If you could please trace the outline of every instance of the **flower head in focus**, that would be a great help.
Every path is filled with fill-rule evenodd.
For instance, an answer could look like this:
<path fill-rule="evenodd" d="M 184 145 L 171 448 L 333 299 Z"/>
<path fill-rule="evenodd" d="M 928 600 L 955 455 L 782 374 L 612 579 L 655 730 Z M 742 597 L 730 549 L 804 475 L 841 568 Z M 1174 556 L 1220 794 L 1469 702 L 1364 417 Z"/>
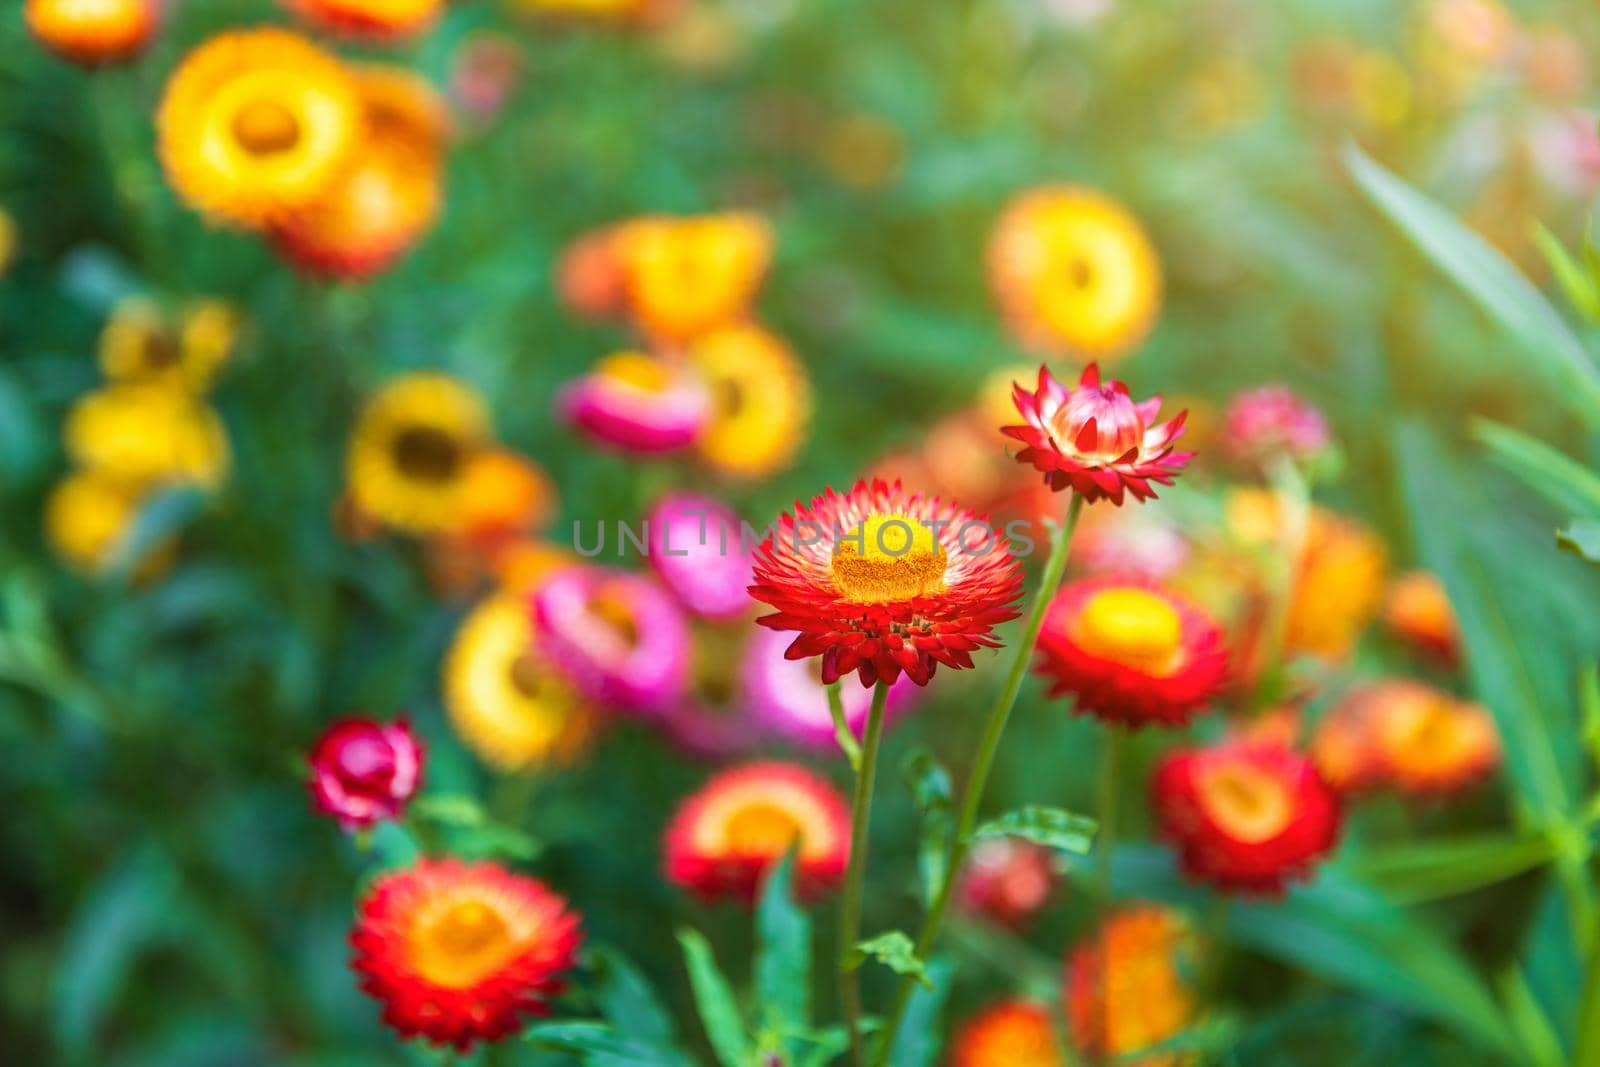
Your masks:
<path fill-rule="evenodd" d="M 956 888 L 956 900 L 965 911 L 985 916 L 996 923 L 1011 927 L 1023 927 L 1046 905 L 1057 881 L 1052 852 L 1042 846 L 1017 838 L 981 838 L 971 849 Z"/>
<path fill-rule="evenodd" d="M 1400 575 L 1391 584 L 1382 608 L 1383 621 L 1390 632 L 1416 649 L 1446 664 L 1455 664 L 1460 658 L 1461 642 L 1458 622 L 1444 586 L 1437 576 L 1427 572 L 1417 571 Z"/>
<path fill-rule="evenodd" d="M 1278 460 L 1309 462 L 1325 452 L 1332 444 L 1331 432 L 1323 413 L 1285 386 L 1271 385 L 1238 393 L 1224 412 L 1220 438 L 1229 458 L 1245 468 L 1259 470 Z"/>
<path fill-rule="evenodd" d="M 486 598 L 470 612 L 457 631 L 444 662 L 443 698 L 450 724 L 465 745 L 493 768 L 510 772 L 570 764 L 584 754 L 596 733 L 597 721 L 572 684 L 538 653 L 530 614 L 521 596 L 503 591 Z"/>
<path fill-rule="evenodd" d="M 510 872 L 497 864 L 425 859 L 410 868 L 378 875 L 359 902 L 357 920 L 350 938 L 354 951 L 351 966 L 361 979 L 361 988 L 382 1003 L 384 1021 L 401 1034 L 466 1051 L 480 1041 L 494 1041 L 518 1031 L 529 1017 L 547 1014 L 550 999 L 564 988 L 564 974 L 574 966 L 581 938 L 578 917 L 541 882 Z"/>
<path fill-rule="evenodd" d="M 1041 471 L 1052 490 L 1072 489 L 1090 502 L 1107 499 L 1120 506 L 1127 491 L 1138 501 L 1155 498 L 1152 482 L 1169 486 L 1194 454 L 1173 452 L 1173 443 L 1183 432 L 1186 412 L 1166 422 L 1156 422 L 1162 401 L 1158 395 L 1138 404 L 1132 400 L 1125 384 L 1116 380 L 1101 381 L 1098 365 L 1087 366 L 1076 388 L 1067 388 L 1041 365 L 1037 389 L 1031 393 L 1019 384 L 1014 387 L 1014 402 L 1025 424 L 1002 427 L 1002 432 L 1025 446 L 1016 459 Z"/>
<path fill-rule="evenodd" d="M 1024 344 L 1044 351 L 1109 362 L 1135 348 L 1151 330 L 1160 307 L 1162 282 L 1160 260 L 1143 226 L 1124 207 L 1101 193 L 1068 184 L 1031 189 L 1015 197 L 1003 212 L 990 237 L 987 255 L 990 284 L 1009 326 Z"/>
<path fill-rule="evenodd" d="M 321 735 L 308 756 L 311 773 L 311 790 L 316 809 L 337 818 L 346 830 L 361 829 L 386 819 L 397 818 L 420 785 L 426 753 L 405 720 L 385 724 L 368 718 L 354 717 L 335 722 Z"/>
<path fill-rule="evenodd" d="M 682 343 L 743 317 L 764 278 L 771 258 L 773 239 L 769 225 L 758 216 L 740 213 L 688 217 L 650 216 L 619 224 L 613 238 L 631 312 L 645 333 L 665 343 Z"/>
<path fill-rule="evenodd" d="M 1038 644 L 1038 671 L 1051 682 L 1051 696 L 1074 696 L 1077 710 L 1123 726 L 1181 725 L 1221 691 L 1228 679 L 1228 659 L 1221 629 L 1199 609 L 1149 581 L 1089 578 L 1062 586 L 1047 609 Z"/>
<path fill-rule="evenodd" d="M 142 51 L 156 30 L 161 16 L 157 0 L 26 0 L 24 15 L 29 29 L 37 39 L 63 58 L 88 67 L 128 60 Z"/>
<path fill-rule="evenodd" d="M 386 383 L 367 402 L 353 431 L 346 458 L 347 479 L 354 503 L 360 511 L 398 529 L 416 534 L 445 530 L 456 520 L 470 460 L 490 441 L 489 417 L 481 395 L 463 383 L 443 374 L 424 372 L 405 375 Z"/>
<path fill-rule="evenodd" d="M 962 1023 L 953 1037 L 949 1061 L 950 1067 L 1063 1067 L 1063 1061 L 1057 1051 L 1054 1024 L 1049 1009 L 1035 1002 L 1018 999 L 1008 999 L 994 1003 Z"/>
<path fill-rule="evenodd" d="M 648 454 L 676 451 L 692 445 L 704 429 L 710 413 L 710 398 L 700 379 L 672 362 L 638 352 L 619 352 L 601 360 L 589 374 L 563 387 L 556 400 L 557 413 L 563 421 L 580 429 L 596 441 L 627 453 Z"/>
<path fill-rule="evenodd" d="M 855 671 L 864 685 L 895 681 L 903 672 L 919 685 L 927 684 L 940 664 L 955 669 L 973 668 L 972 651 L 999 645 L 992 628 L 1018 615 L 1015 604 L 1021 589 L 1021 571 L 1004 536 L 965 508 L 905 491 L 899 484 L 860 482 L 846 494 L 828 491 L 780 518 L 758 552 L 752 596 L 776 609 L 757 622 L 773 629 L 799 632 L 786 654 L 792 658 L 822 657 L 822 681 L 829 683 Z"/>
<path fill-rule="evenodd" d="M 1177 846 L 1185 873 L 1231 891 L 1280 894 L 1289 880 L 1308 876 L 1313 866 L 1335 847 L 1342 819 L 1338 797 L 1308 757 L 1284 745 L 1237 740 L 1206 747 L 1173 751 L 1160 763 L 1153 781 L 1153 801 L 1162 833 Z"/>
<path fill-rule="evenodd" d="M 1332 773 L 1324 772 L 1339 788 L 1353 790 L 1387 785 L 1409 794 L 1436 795 L 1458 791 L 1482 780 L 1499 766 L 1502 750 L 1493 717 L 1487 709 L 1420 682 L 1392 679 L 1354 687 L 1319 723 L 1310 749 L 1320 768 L 1327 765 Z"/>
<path fill-rule="evenodd" d="M 803 899 L 815 899 L 842 881 L 850 851 L 850 817 L 848 804 L 828 782 L 797 765 L 763 761 L 719 772 L 680 805 L 665 831 L 664 862 L 668 880 L 707 899 L 729 897 L 749 903 L 755 899 L 763 876 L 793 847 L 798 851 L 794 890 Z"/>
<path fill-rule="evenodd" d="M 685 694 L 690 678 L 691 634 L 680 607 L 660 585 L 647 576 L 593 566 L 574 566 L 549 575 L 533 594 L 534 625 L 540 650 L 573 682 L 584 696 L 605 708 L 647 714 L 662 713 Z"/>
<path fill-rule="evenodd" d="M 752 325 L 742 324 L 718 328 L 698 338 L 686 351 L 687 364 L 701 379 L 710 397 L 709 417 L 696 445 L 702 461 L 720 473 L 743 479 L 765 477 L 787 465 L 804 442 L 812 411 L 812 388 L 804 366 L 784 341 L 768 331 Z"/>
<path fill-rule="evenodd" d="M 356 84 L 341 62 L 297 34 L 272 27 L 219 33 L 188 54 L 168 80 L 156 117 L 160 155 L 169 180 L 182 199 L 215 221 L 256 229 L 281 221 L 314 203 L 341 177 L 360 144 L 364 121 Z"/>
<path fill-rule="evenodd" d="M 1169 1040 L 1193 1024 L 1197 1012 L 1195 992 L 1191 985 L 1196 944 L 1192 931 L 1182 917 L 1171 910 L 1150 906 L 1134 906 L 1110 914 L 1092 937 L 1072 951 L 1067 960 L 1063 993 L 1071 1034 L 1078 1049 L 1091 1058 L 1133 1063 L 1140 1067 L 1185 1067 L 1198 1061 L 1191 1053 L 1157 1054 L 1130 1060 L 1124 1058 Z"/>
<path fill-rule="evenodd" d="M 389 41 L 415 36 L 430 27 L 444 9 L 446 0 L 284 0 L 285 5 L 297 15 L 321 29 L 350 36 Z"/>

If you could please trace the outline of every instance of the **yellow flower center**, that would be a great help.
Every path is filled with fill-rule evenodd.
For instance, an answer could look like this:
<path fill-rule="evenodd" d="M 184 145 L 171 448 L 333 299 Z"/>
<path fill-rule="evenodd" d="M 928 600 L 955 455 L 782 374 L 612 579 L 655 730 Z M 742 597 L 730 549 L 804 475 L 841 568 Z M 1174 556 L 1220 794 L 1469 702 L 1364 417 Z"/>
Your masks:
<path fill-rule="evenodd" d="M 250 153 L 260 156 L 276 154 L 293 148 L 301 139 L 300 125 L 294 113 L 280 103 L 268 100 L 257 100 L 244 107 L 234 118 L 232 127 L 235 138 Z"/>
<path fill-rule="evenodd" d="M 788 811 L 774 804 L 756 803 L 744 807 L 735 812 L 728 821 L 726 829 L 728 847 L 735 852 L 752 855 L 777 855 L 787 849 L 793 841 L 801 835 L 802 828 L 798 820 Z"/>
<path fill-rule="evenodd" d="M 515 954 L 517 946 L 511 929 L 504 916 L 490 903 L 476 898 L 455 903 L 416 932 L 412 945 L 412 962 L 418 974 L 430 983 L 447 988 L 464 988 L 475 984 L 498 970 Z"/>
<path fill-rule="evenodd" d="M 662 361 L 638 352 L 621 352 L 607 357 L 600 362 L 597 369 L 600 374 L 614 381 L 631 386 L 642 391 L 657 393 L 665 391 L 673 384 L 673 378 L 669 370 Z"/>
<path fill-rule="evenodd" d="M 1073 640 L 1089 654 L 1153 676 L 1166 676 L 1177 668 L 1182 645 L 1182 624 L 1178 611 L 1159 594 L 1141 588 L 1112 588 L 1095 593 L 1083 607 L 1073 627 Z"/>
<path fill-rule="evenodd" d="M 832 562 L 832 575 L 835 586 L 847 598 L 858 603 L 881 603 L 907 600 L 942 589 L 948 559 L 931 526 L 903 514 L 871 515 L 857 529 L 844 531 L 835 544 Z"/>
<path fill-rule="evenodd" d="M 1202 802 L 1211 819 L 1232 839 L 1246 843 L 1258 843 L 1276 837 L 1290 824 L 1293 814 L 1292 796 L 1284 784 L 1266 772 L 1247 765 L 1232 765 L 1215 768 L 1201 779 L 1199 791 Z"/>

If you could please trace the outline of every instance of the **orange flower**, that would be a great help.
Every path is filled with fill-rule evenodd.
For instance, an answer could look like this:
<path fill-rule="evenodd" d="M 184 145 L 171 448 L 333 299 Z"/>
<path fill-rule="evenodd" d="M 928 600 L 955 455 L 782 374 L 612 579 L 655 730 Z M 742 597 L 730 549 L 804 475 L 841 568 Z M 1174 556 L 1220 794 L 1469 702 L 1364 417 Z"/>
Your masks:
<path fill-rule="evenodd" d="M 1320 766 L 1329 763 L 1336 786 L 1347 789 L 1390 784 L 1404 792 L 1422 794 L 1453 792 L 1479 781 L 1498 766 L 1501 748 L 1493 718 L 1487 709 L 1421 683 L 1403 680 L 1386 680 L 1355 688 L 1319 724 L 1311 749 Z"/>
<path fill-rule="evenodd" d="M 1075 1045 L 1088 1056 L 1146 1067 L 1179 1067 L 1196 1061 L 1192 1055 L 1170 1054 L 1124 1059 L 1130 1055 L 1173 1038 L 1193 1021 L 1197 1010 L 1186 975 L 1192 972 L 1194 940 L 1187 923 L 1175 912 L 1143 905 L 1111 914 L 1091 940 L 1075 949 L 1067 961 L 1064 992 L 1068 1017 Z"/>
<path fill-rule="evenodd" d="M 563 988 L 562 974 L 573 966 L 581 937 L 576 916 L 540 882 L 510 872 L 492 863 L 467 864 L 454 859 L 423 860 L 410 869 L 389 872 L 376 879 L 361 901 L 351 941 L 355 951 L 351 966 L 361 977 L 361 988 L 383 1003 L 383 1019 L 400 1034 L 467 1051 L 480 1040 L 496 1040 L 520 1029 L 526 1017 L 546 1014 L 549 998 Z"/>
<path fill-rule="evenodd" d="M 1153 326 L 1161 301 L 1161 266 L 1156 252 L 1139 221 L 1118 203 L 1098 192 L 1068 184 L 1031 189 L 1014 198 L 1000 217 L 988 244 L 988 266 L 991 285 L 1008 323 L 1024 344 L 1046 351 L 1109 362 L 1138 346 Z"/>
<path fill-rule="evenodd" d="M 953 1039 L 949 1067 L 1062 1067 L 1063 1062 L 1057 1050 L 1053 1024 L 1048 1009 L 1036 1003 L 1018 999 L 1009 999 L 995 1003 L 965 1022 Z"/>
<path fill-rule="evenodd" d="M 1448 663 L 1456 663 L 1460 652 L 1460 637 L 1456 617 L 1442 582 L 1430 573 L 1418 571 L 1401 575 L 1392 583 L 1383 608 L 1383 620 L 1394 635 L 1421 651 Z"/>
<path fill-rule="evenodd" d="M 613 227 L 603 227 L 580 234 L 562 250 L 556 268 L 556 289 L 563 304 L 572 312 L 585 319 L 599 321 L 621 314 L 626 300 L 625 279 L 616 251 Z"/>
<path fill-rule="evenodd" d="M 37 39 L 65 59 L 89 66 L 126 60 L 140 52 L 153 34 L 160 18 L 156 0 L 28 0 L 23 11 L 28 27 Z"/>
<path fill-rule="evenodd" d="M 681 218 L 658 216 L 638 219 L 620 225 L 615 232 L 615 246 L 631 308 L 642 329 L 665 342 L 682 342 L 743 317 L 765 275 L 772 255 L 773 236 L 768 223 L 753 214 L 734 213 Z"/>
<path fill-rule="evenodd" d="M 413 36 L 429 28 L 443 10 L 446 0 L 284 0 L 285 6 L 299 16 L 325 30 L 354 36 L 390 40 Z"/>
<path fill-rule="evenodd" d="M 812 899 L 837 885 L 845 875 L 850 849 L 850 815 L 847 803 L 829 783 L 797 765 L 770 762 L 750 764 L 719 773 L 681 804 L 665 832 L 664 857 L 667 879 L 708 899 L 726 896 L 750 902 L 756 898 L 762 876 L 798 841 L 797 894 Z"/>
<path fill-rule="evenodd" d="M 548 475 L 532 461 L 508 449 L 491 448 L 475 453 L 467 461 L 459 491 L 459 503 L 450 535 L 465 541 L 469 546 L 491 552 L 521 535 L 540 529 L 548 522 L 556 506 L 556 490 Z"/>

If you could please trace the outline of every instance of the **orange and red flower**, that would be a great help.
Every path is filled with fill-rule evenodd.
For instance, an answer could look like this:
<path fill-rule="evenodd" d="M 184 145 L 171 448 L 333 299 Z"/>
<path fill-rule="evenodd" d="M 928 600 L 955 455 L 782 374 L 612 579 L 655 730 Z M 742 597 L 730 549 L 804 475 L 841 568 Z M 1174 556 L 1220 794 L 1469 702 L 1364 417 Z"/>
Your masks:
<path fill-rule="evenodd" d="M 444 0 L 284 0 L 287 7 L 306 20 L 325 30 L 346 35 L 384 40 L 402 39 L 420 33 L 432 24 L 444 8 Z"/>
<path fill-rule="evenodd" d="M 1014 386 L 1014 402 L 1026 424 L 1002 427 L 1002 432 L 1026 445 L 1017 456 L 1018 463 L 1031 464 L 1043 473 L 1052 490 L 1072 489 L 1090 502 L 1105 498 L 1120 506 L 1127 491 L 1138 501 L 1156 497 L 1150 483 L 1170 485 L 1194 454 L 1173 452 L 1173 442 L 1181 435 L 1187 415 L 1185 411 L 1166 422 L 1156 422 L 1162 401 L 1159 395 L 1135 404 L 1123 382 L 1112 379 L 1102 384 L 1097 363 L 1088 365 L 1075 389 L 1066 387 L 1041 364 L 1037 389 L 1031 393 L 1019 384 Z"/>
<path fill-rule="evenodd" d="M 859 482 L 845 495 L 829 489 L 810 503 L 781 516 L 758 551 L 751 594 L 777 610 L 756 621 L 773 629 L 800 632 L 786 653 L 790 659 L 822 656 L 822 677 L 827 684 L 855 671 L 864 685 L 895 681 L 903 672 L 919 685 L 926 685 L 941 664 L 956 670 L 974 667 L 971 653 L 981 647 L 999 647 L 992 628 L 1018 615 L 1015 605 L 1023 578 L 1005 537 L 967 509 L 875 480 Z"/>
<path fill-rule="evenodd" d="M 151 37 L 159 21 L 159 11 L 156 0 L 91 0 L 27 0 L 24 15 L 29 29 L 38 40 L 65 59 L 88 66 L 116 62 L 128 59 L 140 52 Z"/>
<path fill-rule="evenodd" d="M 1456 663 L 1460 654 L 1460 637 L 1457 619 L 1442 582 L 1432 573 L 1417 571 L 1401 575 L 1393 581 L 1384 603 L 1382 614 L 1385 625 L 1397 637 L 1423 652 L 1448 664 Z"/>
<path fill-rule="evenodd" d="M 578 916 L 568 911 L 565 902 L 536 880 L 510 872 L 496 864 L 422 859 L 414 867 L 381 875 L 362 898 L 350 940 L 355 952 L 351 962 L 365 992 L 383 1002 L 383 1020 L 405 1037 L 420 1037 L 465 1051 L 481 1040 L 493 1041 L 517 1031 L 527 1017 L 547 1014 L 549 999 L 563 990 L 563 974 L 573 966 L 581 937 Z"/>
<path fill-rule="evenodd" d="M 667 828 L 664 843 L 664 863 L 667 879 L 707 899 L 730 897 L 748 902 L 755 900 L 763 875 L 793 847 L 798 847 L 794 889 L 801 898 L 814 899 L 836 886 L 845 874 L 851 845 L 850 814 L 846 801 L 828 782 L 796 764 L 764 762 L 733 768 L 717 774 L 681 804 Z"/>
<path fill-rule="evenodd" d="M 420 784 L 426 752 L 405 720 L 386 724 L 363 718 L 348 718 L 335 723 L 322 734 L 309 756 L 312 796 L 317 809 L 338 819 L 346 830 L 364 828 L 385 819 L 397 818 Z"/>
<path fill-rule="evenodd" d="M 1051 681 L 1051 696 L 1075 696 L 1077 711 L 1134 728 L 1148 724 L 1182 725 L 1222 689 L 1228 679 L 1228 659 L 1220 627 L 1199 609 L 1150 581 L 1100 578 L 1071 582 L 1060 589 L 1047 609 L 1038 644 L 1038 672 Z"/>
<path fill-rule="evenodd" d="M 1194 1057 L 1181 1054 L 1158 1054 L 1130 1060 L 1124 1058 L 1171 1039 L 1191 1024 L 1197 1008 L 1188 976 L 1193 970 L 1194 937 L 1187 923 L 1175 912 L 1152 906 L 1138 906 L 1111 914 L 1092 938 L 1068 956 L 1063 994 L 1074 1045 L 1089 1057 L 1148 1067 L 1178 1067 L 1194 1062 Z"/>
<path fill-rule="evenodd" d="M 1019 999 L 1007 999 L 995 1003 L 965 1022 L 952 1040 L 949 1067 L 1061 1067 L 1063 1061 L 1057 1050 L 1050 1010 L 1035 1002 Z"/>
<path fill-rule="evenodd" d="M 1419 682 L 1392 679 L 1361 686 L 1350 691 L 1319 724 L 1310 748 L 1319 768 L 1338 788 L 1350 790 L 1388 785 L 1407 793 L 1434 794 L 1451 792 L 1474 784 L 1498 766 L 1502 749 L 1492 715 L 1485 708 Z"/>
<path fill-rule="evenodd" d="M 1235 740 L 1207 748 L 1180 750 L 1169 755 L 1157 769 L 1153 785 L 1154 804 L 1162 831 L 1177 846 L 1184 869 L 1192 877 L 1242 892 L 1280 893 L 1289 879 L 1308 876 L 1312 865 L 1334 847 L 1342 820 L 1338 798 L 1308 757 L 1286 746 Z"/>

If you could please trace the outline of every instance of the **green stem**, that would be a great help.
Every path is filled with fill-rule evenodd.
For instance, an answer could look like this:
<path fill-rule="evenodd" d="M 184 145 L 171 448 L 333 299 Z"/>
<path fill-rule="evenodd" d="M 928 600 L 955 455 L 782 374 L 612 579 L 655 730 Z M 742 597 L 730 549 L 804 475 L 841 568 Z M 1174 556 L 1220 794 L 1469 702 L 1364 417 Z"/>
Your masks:
<path fill-rule="evenodd" d="M 1278 503 L 1281 528 L 1280 551 L 1276 580 L 1263 629 L 1263 642 L 1259 655 L 1260 673 L 1252 707 L 1262 708 L 1280 696 L 1284 657 L 1290 617 L 1308 532 L 1310 515 L 1310 487 L 1305 477 L 1292 461 L 1285 459 L 1275 463 L 1271 470 L 1271 480 Z"/>
<path fill-rule="evenodd" d="M 853 772 L 859 772 L 861 761 L 861 748 L 849 726 L 843 704 L 840 681 L 836 681 L 826 687 L 830 713 L 832 717 L 837 742 L 847 758 Z"/>
<path fill-rule="evenodd" d="M 1001 738 L 1019 694 L 1047 608 L 1065 572 L 1072 537 L 1085 502 L 1082 496 L 1074 493 L 1064 527 L 1057 534 L 1021 638 L 1017 644 L 1008 677 L 991 710 L 962 797 L 959 820 L 950 840 L 941 887 L 924 921 L 916 946 L 916 956 L 925 960 L 933 948 L 945 920 L 961 868 L 967 854 L 986 785 Z M 886 1065 L 913 991 L 913 978 L 907 975 L 901 979 L 872 1061 L 875 1067 Z"/>
<path fill-rule="evenodd" d="M 853 1060 L 858 1065 L 864 1062 L 865 1054 L 860 1022 L 861 1010 L 858 962 L 851 959 L 860 936 L 861 904 L 868 849 L 870 816 L 888 685 L 880 679 L 875 688 L 856 775 L 852 812 L 850 851 L 841 905 L 837 961 L 843 1010 L 851 1044 Z"/>
<path fill-rule="evenodd" d="M 1103 903 L 1109 903 L 1112 898 L 1112 866 L 1117 834 L 1117 819 L 1121 772 L 1122 765 L 1125 761 L 1127 738 L 1124 729 L 1109 723 L 1105 728 L 1105 744 L 1102 760 L 1099 789 L 1099 823 L 1096 835 L 1096 895 Z"/>

